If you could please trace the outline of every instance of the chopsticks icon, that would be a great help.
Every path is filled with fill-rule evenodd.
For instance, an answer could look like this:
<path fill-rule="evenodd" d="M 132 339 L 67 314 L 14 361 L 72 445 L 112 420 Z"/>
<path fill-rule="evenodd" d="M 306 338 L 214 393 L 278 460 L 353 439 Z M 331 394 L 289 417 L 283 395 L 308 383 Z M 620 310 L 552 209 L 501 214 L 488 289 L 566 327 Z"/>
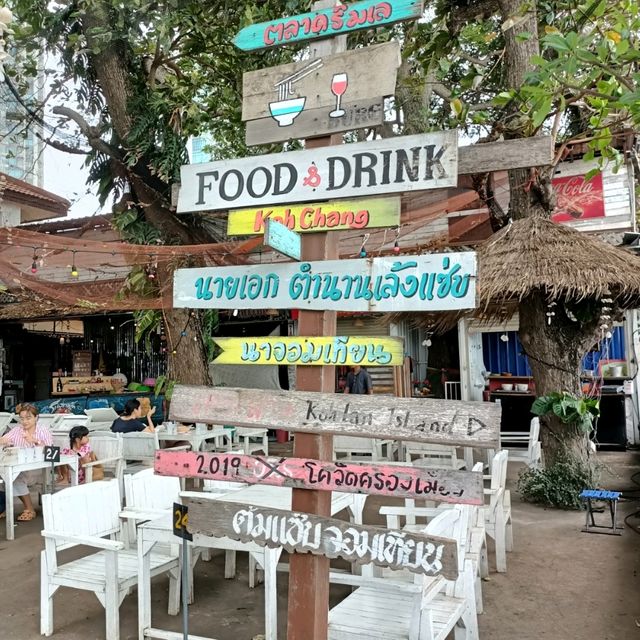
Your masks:
<path fill-rule="evenodd" d="M 323 66 L 323 62 L 321 58 L 314 60 L 305 67 L 281 80 L 274 85 L 278 92 L 279 100 L 283 100 L 293 94 L 292 85 L 308 75 L 318 70 Z"/>

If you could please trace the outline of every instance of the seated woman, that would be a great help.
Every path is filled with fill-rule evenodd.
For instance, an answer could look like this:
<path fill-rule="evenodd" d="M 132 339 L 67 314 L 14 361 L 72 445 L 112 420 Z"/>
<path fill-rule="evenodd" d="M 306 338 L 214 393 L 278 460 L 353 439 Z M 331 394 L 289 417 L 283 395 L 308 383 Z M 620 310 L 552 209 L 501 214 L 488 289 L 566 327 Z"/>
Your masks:
<path fill-rule="evenodd" d="M 29 448 L 52 445 L 52 434 L 48 429 L 37 422 L 38 410 L 34 405 L 23 403 L 16 406 L 16 412 L 19 416 L 20 424 L 12 429 L 0 439 L 0 444 L 23 448 Z M 18 516 L 17 520 L 23 522 L 32 520 L 37 516 L 30 495 L 29 486 L 40 480 L 42 473 L 37 471 L 20 473 L 14 481 L 13 486 L 15 495 L 19 497 L 24 506 L 23 512 Z M 3 511 L 0 517 L 5 516 Z"/>
<path fill-rule="evenodd" d="M 143 432 L 154 432 L 155 430 L 151 417 L 155 411 L 155 406 L 151 408 L 146 417 L 146 421 L 141 419 L 141 410 L 139 400 L 135 399 L 130 399 L 125 404 L 124 410 L 123 414 L 114 421 L 111 427 L 111 431 L 119 433 Z"/>

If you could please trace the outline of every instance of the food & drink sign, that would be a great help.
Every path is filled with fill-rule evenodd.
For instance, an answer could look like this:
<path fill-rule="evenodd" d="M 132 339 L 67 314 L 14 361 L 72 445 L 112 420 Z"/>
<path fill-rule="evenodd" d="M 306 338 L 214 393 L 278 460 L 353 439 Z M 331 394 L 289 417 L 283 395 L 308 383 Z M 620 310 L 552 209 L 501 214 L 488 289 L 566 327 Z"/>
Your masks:
<path fill-rule="evenodd" d="M 262 206 L 269 204 L 302 202 L 406 192 L 456 186 L 458 149 L 457 132 L 452 130 L 335 146 L 181 166 L 181 186 L 177 209 L 178 213 Z"/>
<path fill-rule="evenodd" d="M 476 308 L 476 252 L 453 253 L 309 262 L 184 269 L 175 270 L 173 307 L 180 308 L 257 309 L 265 308 L 384 312 L 407 311 L 442 311 Z"/>

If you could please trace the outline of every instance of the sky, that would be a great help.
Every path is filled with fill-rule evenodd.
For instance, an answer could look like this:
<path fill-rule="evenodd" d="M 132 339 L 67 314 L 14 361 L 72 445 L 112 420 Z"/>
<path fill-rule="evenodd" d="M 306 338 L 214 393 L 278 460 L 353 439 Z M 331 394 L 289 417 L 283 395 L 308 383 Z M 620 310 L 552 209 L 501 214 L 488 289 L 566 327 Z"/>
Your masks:
<path fill-rule="evenodd" d="M 98 199 L 95 194 L 96 189 L 94 185 L 86 186 L 88 170 L 82 167 L 85 157 L 66 153 L 46 146 L 44 154 L 44 177 L 43 188 L 67 199 L 72 203 L 68 217 L 86 217 L 101 212 L 101 208 Z M 110 210 L 110 204 L 108 200 L 103 210 Z"/>

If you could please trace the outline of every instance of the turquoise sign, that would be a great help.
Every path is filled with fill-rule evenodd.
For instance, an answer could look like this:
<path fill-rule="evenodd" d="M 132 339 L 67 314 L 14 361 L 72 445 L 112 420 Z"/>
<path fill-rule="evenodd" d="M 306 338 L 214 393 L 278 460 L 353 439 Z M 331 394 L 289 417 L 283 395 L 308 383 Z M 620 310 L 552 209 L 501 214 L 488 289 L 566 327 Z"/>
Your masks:
<path fill-rule="evenodd" d="M 251 25 L 241 30 L 234 39 L 234 43 L 238 48 L 247 51 L 280 46 L 312 39 L 326 38 L 343 34 L 353 31 L 379 27 L 397 22 L 419 18 L 423 14 L 422 0 L 391 0 L 387 1 L 371 0 L 364 0 L 349 5 L 339 4 L 333 7 L 277 20 Z"/>
<path fill-rule="evenodd" d="M 264 244 L 287 256 L 297 260 L 301 260 L 301 237 L 299 233 L 291 230 L 286 226 L 280 222 L 269 218 L 265 222 Z"/>

